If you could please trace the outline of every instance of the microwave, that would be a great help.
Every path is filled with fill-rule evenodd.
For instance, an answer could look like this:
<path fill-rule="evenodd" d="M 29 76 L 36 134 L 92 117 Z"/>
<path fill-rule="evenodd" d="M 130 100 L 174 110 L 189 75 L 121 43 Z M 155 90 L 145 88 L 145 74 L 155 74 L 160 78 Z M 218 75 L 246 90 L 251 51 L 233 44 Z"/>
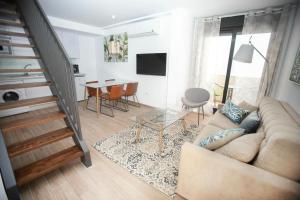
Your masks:
<path fill-rule="evenodd" d="M 79 68 L 78 64 L 73 64 L 73 72 L 74 74 L 78 74 L 79 72 Z"/>

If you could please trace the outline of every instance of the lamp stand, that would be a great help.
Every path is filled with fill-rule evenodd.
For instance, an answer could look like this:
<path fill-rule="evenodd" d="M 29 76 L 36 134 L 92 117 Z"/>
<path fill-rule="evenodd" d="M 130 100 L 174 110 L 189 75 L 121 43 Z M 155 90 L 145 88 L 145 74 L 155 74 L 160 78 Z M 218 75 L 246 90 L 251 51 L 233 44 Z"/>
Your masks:
<path fill-rule="evenodd" d="M 253 45 L 251 41 L 252 37 L 252 35 L 249 40 L 249 45 L 251 45 L 258 54 L 264 59 L 267 64 L 266 68 L 267 78 L 267 83 L 266 88 L 268 88 L 269 82 L 269 62 L 265 56 Z"/>

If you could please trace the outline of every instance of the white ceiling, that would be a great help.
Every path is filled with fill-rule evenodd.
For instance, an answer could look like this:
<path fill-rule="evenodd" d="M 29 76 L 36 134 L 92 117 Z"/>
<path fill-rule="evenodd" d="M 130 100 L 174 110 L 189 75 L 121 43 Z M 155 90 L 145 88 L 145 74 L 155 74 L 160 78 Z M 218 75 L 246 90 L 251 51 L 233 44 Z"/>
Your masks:
<path fill-rule="evenodd" d="M 47 15 L 77 22 L 95 26 L 101 27 L 149 15 L 156 13 L 168 11 L 178 8 L 187 8 L 194 16 L 207 16 L 228 14 L 272 6 L 280 5 L 285 3 L 297 1 L 298 0 L 39 0 Z M 116 16 L 115 20 L 112 19 L 112 15 Z"/>

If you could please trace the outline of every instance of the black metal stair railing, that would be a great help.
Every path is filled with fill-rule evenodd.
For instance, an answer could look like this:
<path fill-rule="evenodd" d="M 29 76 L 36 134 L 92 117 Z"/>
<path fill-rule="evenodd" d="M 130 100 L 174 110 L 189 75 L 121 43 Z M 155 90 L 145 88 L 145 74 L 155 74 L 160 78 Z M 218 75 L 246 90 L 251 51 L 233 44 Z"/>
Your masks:
<path fill-rule="evenodd" d="M 91 165 L 90 153 L 84 141 L 83 141 L 77 104 L 73 70 L 65 50 L 59 40 L 45 13 L 37 0 L 16 0 L 17 5 L 22 17 L 23 17 L 36 47 L 42 62 L 46 71 L 45 76 L 50 78 L 50 80 L 54 83 L 52 92 L 59 97 L 59 106 L 66 114 L 68 123 L 75 133 L 74 140 L 81 148 L 83 150 L 84 154 L 82 161 L 87 166 Z"/>

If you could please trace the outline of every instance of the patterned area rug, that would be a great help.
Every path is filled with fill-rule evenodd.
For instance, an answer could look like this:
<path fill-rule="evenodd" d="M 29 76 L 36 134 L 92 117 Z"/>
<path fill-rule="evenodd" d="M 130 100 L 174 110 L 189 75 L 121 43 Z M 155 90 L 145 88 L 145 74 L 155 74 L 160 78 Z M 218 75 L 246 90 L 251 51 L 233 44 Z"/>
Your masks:
<path fill-rule="evenodd" d="M 179 164 L 181 146 L 182 146 L 184 142 L 193 142 L 195 138 L 203 126 L 189 125 L 187 127 L 187 132 L 184 133 L 180 121 L 165 129 L 163 138 L 165 146 L 162 154 L 159 153 L 158 142 L 158 132 L 148 128 L 143 128 L 141 134 L 141 141 L 136 144 L 135 137 L 135 125 L 134 125 L 123 131 L 105 139 L 97 142 L 93 147 L 113 161 L 119 164 L 123 167 L 127 169 L 133 174 L 137 176 L 146 182 L 169 196 L 174 196 L 177 183 L 178 170 Z"/>

